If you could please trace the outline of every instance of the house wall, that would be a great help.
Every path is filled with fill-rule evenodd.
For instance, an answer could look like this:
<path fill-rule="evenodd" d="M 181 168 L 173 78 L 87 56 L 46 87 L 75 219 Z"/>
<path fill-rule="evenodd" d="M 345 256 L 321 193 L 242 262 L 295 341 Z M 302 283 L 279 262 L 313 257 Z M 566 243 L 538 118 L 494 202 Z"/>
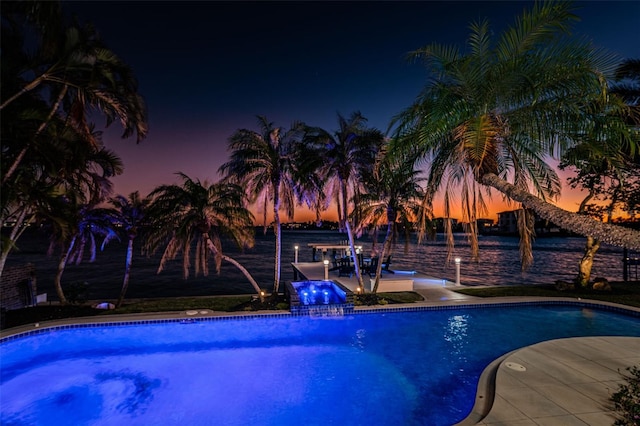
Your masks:
<path fill-rule="evenodd" d="M 14 309 L 18 309 L 34 305 L 37 292 L 35 266 L 32 264 L 23 264 L 25 265 L 9 266 L 4 268 L 0 282 L 0 308 L 9 310 Z"/>

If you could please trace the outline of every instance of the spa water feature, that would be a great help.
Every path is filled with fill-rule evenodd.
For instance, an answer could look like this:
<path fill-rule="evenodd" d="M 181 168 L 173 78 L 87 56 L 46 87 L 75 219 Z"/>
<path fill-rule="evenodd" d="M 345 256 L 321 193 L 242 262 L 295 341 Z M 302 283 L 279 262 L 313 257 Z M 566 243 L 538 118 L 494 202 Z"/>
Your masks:
<path fill-rule="evenodd" d="M 348 289 L 338 282 L 330 280 L 307 280 L 303 281 L 298 281 L 288 282 L 285 287 L 285 292 L 290 302 L 290 311 L 295 314 L 302 314 L 326 316 L 348 314 L 353 312 L 353 293 Z"/>

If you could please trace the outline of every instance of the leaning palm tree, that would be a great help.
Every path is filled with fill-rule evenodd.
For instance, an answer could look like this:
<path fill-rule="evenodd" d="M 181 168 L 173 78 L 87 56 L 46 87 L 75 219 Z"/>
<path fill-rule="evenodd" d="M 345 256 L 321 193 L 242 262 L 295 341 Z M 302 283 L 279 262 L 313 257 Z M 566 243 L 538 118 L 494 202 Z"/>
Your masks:
<path fill-rule="evenodd" d="M 123 231 L 126 234 L 128 243 L 125 264 L 125 272 L 119 297 L 117 302 L 116 307 L 120 307 L 124 300 L 128 288 L 132 261 L 133 249 L 134 241 L 139 234 L 141 229 L 145 223 L 147 210 L 149 204 L 151 200 L 150 198 L 141 198 L 137 190 L 126 197 L 121 195 L 111 198 L 110 202 L 115 208 L 117 212 L 117 220 Z"/>
<path fill-rule="evenodd" d="M 379 227 L 386 227 L 386 233 L 376 270 L 375 282 L 371 292 L 376 293 L 378 288 L 382 270 L 382 260 L 391 253 L 392 244 L 395 240 L 399 231 L 404 232 L 405 250 L 408 250 L 411 233 L 419 220 L 426 220 L 431 212 L 422 213 L 424 194 L 421 184 L 423 180 L 420 176 L 421 171 L 414 168 L 413 162 L 400 159 L 393 159 L 387 156 L 381 156 L 377 162 L 372 175 L 365 182 L 365 192 L 360 195 L 357 209 L 361 218 L 356 231 L 361 232 L 369 228 L 375 233 Z"/>
<path fill-rule="evenodd" d="M 640 248 L 640 234 L 636 231 L 607 224 L 562 209 L 549 202 L 561 192 L 557 174 L 547 163 L 548 156 L 562 153 L 587 139 L 613 148 L 635 143 L 613 113 L 607 127 L 596 124 L 604 109 L 621 107 L 608 102 L 607 78 L 614 69 L 614 57 L 595 49 L 588 42 L 567 37 L 565 33 L 575 16 L 569 2 L 535 3 L 531 12 L 526 12 L 494 42 L 487 20 L 472 24 L 466 52 L 462 53 L 456 46 L 429 45 L 412 53 L 413 58 L 424 59 L 432 78 L 413 104 L 393 120 L 397 136 L 392 151 L 416 154 L 421 161 L 429 162 L 427 202 L 432 202 L 436 193 L 443 192 L 445 201 L 449 201 L 455 190 L 460 192 L 466 221 L 472 223 L 482 209 L 490 188 L 519 203 L 562 228 L 584 235 L 591 235 L 611 244 Z M 532 219 L 525 214 L 520 219 L 521 253 L 524 268 L 532 262 L 531 239 L 533 235 Z M 471 226 L 470 235 L 475 257 L 478 249 L 476 229 Z"/>
<path fill-rule="evenodd" d="M 312 128 L 308 130 L 306 141 L 319 149 L 320 154 L 318 158 L 322 160 L 323 164 L 319 166 L 320 174 L 325 180 L 326 189 L 335 189 L 334 193 L 327 195 L 336 200 L 338 207 L 338 213 L 348 237 L 351 254 L 356 255 L 353 229 L 349 219 L 353 205 L 352 200 L 361 191 L 363 183 L 361 177 L 372 169 L 377 155 L 384 141 L 384 137 L 380 131 L 366 126 L 367 119 L 358 112 L 354 112 L 347 119 L 338 113 L 338 129 L 333 134 L 320 128 Z M 363 280 L 358 262 L 354 262 L 356 275 L 360 288 L 364 290 Z"/>
<path fill-rule="evenodd" d="M 174 260 L 181 252 L 183 259 L 183 275 L 186 280 L 189 276 L 192 245 L 195 241 L 195 275 L 209 276 L 209 252 L 213 255 L 216 271 L 219 272 L 222 260 L 228 261 L 242 272 L 259 295 L 262 291 L 246 268 L 234 259 L 222 253 L 222 237 L 229 237 L 240 247 L 253 247 L 253 215 L 244 207 L 246 196 L 239 186 L 228 183 L 218 183 L 210 184 L 194 180 L 182 173 L 177 174 L 183 181 L 183 185 L 162 185 L 154 189 L 149 195 L 153 200 L 149 206 L 148 213 L 151 220 L 149 233 L 144 244 L 144 251 L 153 255 L 161 246 L 165 247 L 157 272 L 162 272 L 168 260 Z"/>
<path fill-rule="evenodd" d="M 273 207 L 273 227 L 275 238 L 275 265 L 273 291 L 274 296 L 278 293 L 281 273 L 281 210 L 291 220 L 294 216 L 294 206 L 299 200 L 297 194 L 301 194 L 300 167 L 304 162 L 300 157 L 300 149 L 304 128 L 303 123 L 294 123 L 288 131 L 280 127 L 276 127 L 263 116 L 258 116 L 259 132 L 240 128 L 229 138 L 230 160 L 222 165 L 219 170 L 229 182 L 239 183 L 245 189 L 251 203 L 259 202 L 263 213 L 263 228 L 267 230 L 267 214 L 270 203 Z M 304 179 L 309 179 L 306 175 Z"/>

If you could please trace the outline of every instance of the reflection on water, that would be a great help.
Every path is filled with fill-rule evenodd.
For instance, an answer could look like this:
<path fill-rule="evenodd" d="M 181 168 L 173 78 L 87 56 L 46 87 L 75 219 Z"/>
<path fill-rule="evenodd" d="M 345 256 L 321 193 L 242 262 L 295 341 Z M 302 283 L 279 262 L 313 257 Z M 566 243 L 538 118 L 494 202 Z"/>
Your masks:
<path fill-rule="evenodd" d="M 461 257 L 461 282 L 468 285 L 481 284 L 509 285 L 514 284 L 539 284 L 552 283 L 559 279 L 570 280 L 576 276 L 585 241 L 583 238 L 546 237 L 537 239 L 534 244 L 534 263 L 527 272 L 520 271 L 518 237 L 480 236 L 480 258 L 478 263 L 471 262 L 470 247 L 464 235 L 456 233 L 454 257 Z M 193 296 L 223 294 L 245 294 L 253 292 L 253 288 L 239 270 L 227 262 L 223 262 L 220 275 L 213 272 L 207 277 L 191 277 L 187 280 L 183 280 L 181 259 L 169 262 L 161 274 L 156 274 L 160 256 L 148 258 L 135 251 L 130 284 L 127 297 Z M 65 271 L 64 282 L 85 281 L 90 284 L 90 299 L 104 299 L 117 297 L 121 286 L 125 262 L 126 244 L 112 243 L 99 254 L 95 262 L 68 266 Z M 393 249 L 392 269 L 418 271 L 439 279 L 455 280 L 455 267 L 453 261 L 447 261 L 445 237 L 441 234 L 434 240 L 418 245 L 415 236 L 405 254 L 403 241 L 399 241 Z M 265 235 L 258 230 L 254 247 L 241 251 L 231 243 L 225 243 L 224 252 L 246 267 L 262 288 L 269 290 L 273 284 L 275 241 L 271 230 Z M 294 258 L 294 246 L 299 245 L 299 262 L 312 262 L 312 251 L 308 243 L 334 243 L 346 239 L 345 235 L 334 231 L 285 231 L 282 235 L 282 282 L 294 281 L 292 265 Z M 46 257 L 47 241 L 41 241 L 31 250 L 26 249 L 12 259 L 19 262 L 37 264 L 38 292 L 48 292 L 50 297 L 56 297 L 53 282 L 57 266 L 55 256 Z M 616 280 L 622 280 L 622 248 L 603 245 L 597 254 L 593 266 L 593 276 Z M 366 235 L 357 240 L 357 244 L 363 245 L 364 253 L 369 253 L 372 246 L 372 239 Z"/>
<path fill-rule="evenodd" d="M 464 235 L 456 234 L 453 258 L 458 257 L 462 258 L 461 269 L 461 282 L 468 285 L 479 284 L 495 284 L 499 285 L 552 283 L 559 279 L 570 280 L 575 277 L 585 244 L 585 239 L 576 237 L 547 237 L 537 239 L 534 243 L 534 262 L 530 269 L 525 272 L 521 271 L 519 248 L 519 239 L 515 237 L 480 236 L 480 260 L 476 263 L 471 261 L 470 247 Z M 448 262 L 445 235 L 439 234 L 435 240 L 418 244 L 415 239 L 409 244 L 409 249 L 405 254 L 403 241 L 395 246 L 393 253 L 392 269 L 407 270 L 415 270 L 439 278 L 455 281 L 455 266 L 452 260 Z M 610 280 L 622 280 L 622 248 L 603 245 L 595 257 L 592 272 L 592 277 L 604 277 Z M 283 236 L 283 262 L 293 258 L 293 246 L 297 244 L 301 247 L 300 254 L 300 262 L 311 261 L 311 249 L 305 250 L 308 242 L 336 241 L 335 233 L 299 232 L 285 232 Z M 357 241 L 362 244 L 366 254 L 370 249 L 373 241 L 365 235 Z M 288 272 L 286 266 L 282 272 Z"/>
<path fill-rule="evenodd" d="M 518 238 L 489 236 L 480 238 L 480 258 L 477 264 L 471 261 L 470 247 L 464 240 L 464 236 L 460 235 L 456 239 L 455 257 L 461 257 L 461 281 L 466 284 L 498 284 L 502 285 L 536 283 L 534 284 L 551 283 L 559 279 L 570 280 L 575 277 L 582 254 L 584 242 L 583 238 L 541 238 L 534 243 L 534 262 L 530 269 L 524 272 L 521 269 Z M 447 262 L 445 239 L 440 235 L 441 240 L 416 247 L 415 253 L 401 258 L 397 262 L 405 261 L 424 265 L 423 272 L 450 279 L 455 276 L 454 262 Z M 622 276 L 622 249 L 614 247 L 603 247 L 595 259 L 592 272 L 594 277 L 601 276 L 611 280 L 620 280 Z"/>
<path fill-rule="evenodd" d="M 467 327 L 468 315 L 453 315 L 448 320 L 444 335 L 444 340 L 450 344 L 449 353 L 454 356 L 463 357 L 465 353 L 467 340 Z"/>

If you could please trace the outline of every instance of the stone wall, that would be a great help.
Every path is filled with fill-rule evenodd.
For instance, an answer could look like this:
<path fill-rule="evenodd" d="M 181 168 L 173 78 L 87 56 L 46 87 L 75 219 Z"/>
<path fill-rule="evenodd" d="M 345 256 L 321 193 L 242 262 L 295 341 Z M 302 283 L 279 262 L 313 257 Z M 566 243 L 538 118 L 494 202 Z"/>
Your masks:
<path fill-rule="evenodd" d="M 8 266 L 4 268 L 0 282 L 0 308 L 9 310 L 22 308 L 36 304 L 36 295 L 37 293 L 35 267 L 32 263 L 16 266 Z"/>

